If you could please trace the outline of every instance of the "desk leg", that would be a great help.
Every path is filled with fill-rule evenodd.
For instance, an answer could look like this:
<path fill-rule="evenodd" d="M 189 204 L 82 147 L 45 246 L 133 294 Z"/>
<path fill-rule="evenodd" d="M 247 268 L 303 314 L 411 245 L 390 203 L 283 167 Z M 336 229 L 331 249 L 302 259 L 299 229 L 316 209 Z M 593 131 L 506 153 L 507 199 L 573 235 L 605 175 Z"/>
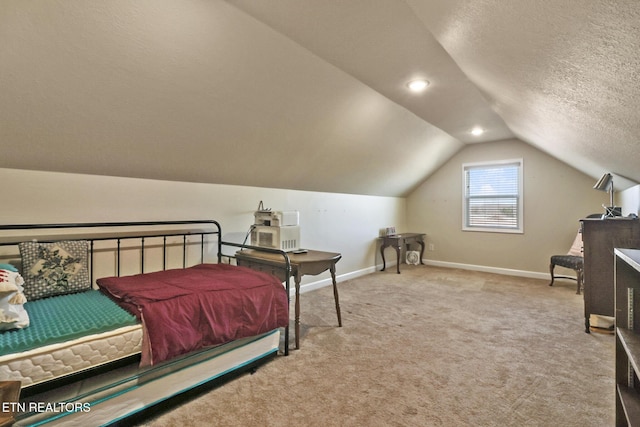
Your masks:
<path fill-rule="evenodd" d="M 332 279 L 334 296 L 335 303 L 338 322 L 339 327 L 342 327 L 341 312 L 339 302 L 338 290 L 337 285 L 336 279 L 335 264 L 331 264 L 330 271 Z"/>
<path fill-rule="evenodd" d="M 420 258 L 419 262 L 424 265 L 423 259 L 423 255 L 425 250 L 425 244 L 423 240 L 422 239 L 418 241 L 421 247 L 420 254 Z"/>
<path fill-rule="evenodd" d="M 397 274 L 400 274 L 400 259 L 401 249 L 401 245 L 399 245 L 394 248 L 396 252 L 397 256 Z"/>
<path fill-rule="evenodd" d="M 289 315 L 287 315 L 287 322 L 285 328 L 284 351 L 284 355 L 287 356 L 289 355 L 290 335 L 290 326 Z M 290 280 L 288 277 L 286 280 L 287 306 L 288 312 L 290 309 Z"/>
<path fill-rule="evenodd" d="M 381 271 L 385 271 L 386 265 L 385 259 L 384 250 L 386 247 L 386 245 L 382 244 L 380 249 L 381 257 L 383 262 L 383 266 L 381 270 Z"/>
<path fill-rule="evenodd" d="M 300 349 L 299 335 L 300 337 L 300 298 L 299 300 L 301 276 L 297 275 L 295 277 L 295 341 L 296 349 Z"/>

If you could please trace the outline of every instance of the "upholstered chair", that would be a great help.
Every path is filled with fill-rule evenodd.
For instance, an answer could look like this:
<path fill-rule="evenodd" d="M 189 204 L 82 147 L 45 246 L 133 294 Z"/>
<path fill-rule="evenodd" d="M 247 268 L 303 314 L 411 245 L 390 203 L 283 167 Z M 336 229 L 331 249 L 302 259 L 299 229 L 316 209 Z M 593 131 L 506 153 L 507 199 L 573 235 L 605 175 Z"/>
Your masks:
<path fill-rule="evenodd" d="M 583 251 L 582 237 L 580 232 L 578 232 L 568 253 L 564 255 L 552 255 L 550 261 L 550 269 L 551 281 L 548 286 L 552 286 L 556 277 L 576 280 L 577 284 L 577 294 L 581 294 L 583 279 L 584 266 Z M 554 276 L 554 270 L 555 266 L 559 266 L 574 270 L 576 273 L 576 277 L 564 276 Z"/>

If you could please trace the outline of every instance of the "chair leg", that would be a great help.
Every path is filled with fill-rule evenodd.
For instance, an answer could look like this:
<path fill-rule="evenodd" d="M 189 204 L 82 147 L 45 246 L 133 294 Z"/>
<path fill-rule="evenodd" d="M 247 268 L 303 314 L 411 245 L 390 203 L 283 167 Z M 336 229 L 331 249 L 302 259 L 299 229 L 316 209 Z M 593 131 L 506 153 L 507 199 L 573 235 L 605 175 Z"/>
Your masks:
<path fill-rule="evenodd" d="M 577 273 L 577 290 L 576 294 L 579 295 L 581 294 L 581 291 L 583 283 L 583 271 L 579 270 L 575 273 Z"/>
<path fill-rule="evenodd" d="M 554 270 L 555 264 L 551 263 L 550 265 L 550 269 L 551 281 L 549 284 L 549 286 L 553 286 L 554 280 Z"/>

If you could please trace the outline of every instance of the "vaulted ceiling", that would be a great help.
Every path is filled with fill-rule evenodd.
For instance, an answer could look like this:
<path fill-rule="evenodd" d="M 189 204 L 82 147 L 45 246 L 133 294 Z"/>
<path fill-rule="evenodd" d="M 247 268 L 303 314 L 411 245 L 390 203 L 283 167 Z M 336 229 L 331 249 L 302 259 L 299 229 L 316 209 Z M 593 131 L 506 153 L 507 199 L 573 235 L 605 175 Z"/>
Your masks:
<path fill-rule="evenodd" d="M 614 172 L 618 188 L 640 182 L 640 3 L 636 0 L 509 0 L 186 0 L 35 1 L 3 0 L 0 4 L 0 167 L 387 196 L 405 196 L 467 144 L 518 138 L 597 179 L 603 172 Z M 409 92 L 406 83 L 418 77 L 431 82 L 426 91 L 418 94 Z M 474 126 L 486 131 L 478 137 L 469 133 Z"/>

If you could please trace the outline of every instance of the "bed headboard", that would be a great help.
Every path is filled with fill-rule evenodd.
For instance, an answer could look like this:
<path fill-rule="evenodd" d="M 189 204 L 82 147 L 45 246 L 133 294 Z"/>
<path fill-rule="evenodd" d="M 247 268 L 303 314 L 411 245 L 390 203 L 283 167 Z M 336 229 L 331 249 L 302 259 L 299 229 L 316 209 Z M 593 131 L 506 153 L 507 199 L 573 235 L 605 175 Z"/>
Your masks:
<path fill-rule="evenodd" d="M 91 284 L 95 281 L 98 264 L 96 258 L 108 259 L 114 270 L 106 275 L 123 275 L 123 260 L 125 253 L 128 265 L 127 274 L 131 274 L 162 270 L 170 268 L 184 268 L 191 264 L 215 261 L 220 264 L 222 256 L 221 249 L 222 245 L 220 224 L 214 220 L 183 220 L 177 221 L 105 222 L 81 223 L 0 225 L 0 263 L 14 262 L 19 263 L 20 258 L 18 247 L 21 242 L 36 241 L 43 244 L 64 241 L 88 241 L 88 266 Z M 155 252 L 154 260 L 150 260 L 152 252 Z M 171 251 L 171 258 L 167 257 Z"/>

